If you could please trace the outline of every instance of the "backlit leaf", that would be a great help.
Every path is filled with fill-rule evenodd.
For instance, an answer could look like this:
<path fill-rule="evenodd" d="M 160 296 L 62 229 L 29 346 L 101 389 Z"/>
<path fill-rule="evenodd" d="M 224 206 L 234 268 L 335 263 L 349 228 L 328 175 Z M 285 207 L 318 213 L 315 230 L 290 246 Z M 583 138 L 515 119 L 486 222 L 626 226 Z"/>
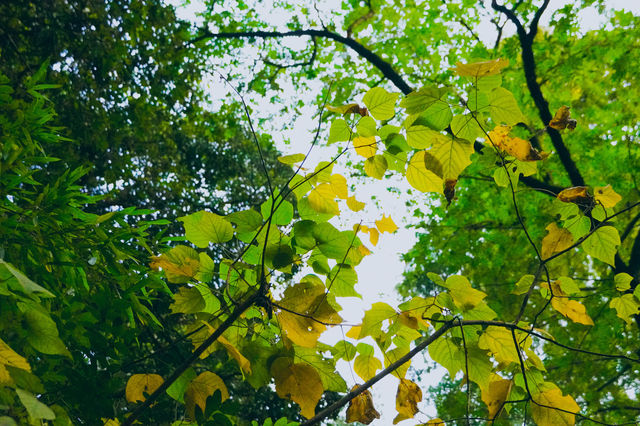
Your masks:
<path fill-rule="evenodd" d="M 376 226 L 380 232 L 381 233 L 387 232 L 390 233 L 394 233 L 398 228 L 396 224 L 395 224 L 390 216 L 382 215 L 384 216 L 380 219 L 375 221 Z"/>
<path fill-rule="evenodd" d="M 448 289 L 456 306 L 462 310 L 469 310 L 479 305 L 486 296 L 484 292 L 474 289 L 466 277 L 458 275 L 454 275 L 449 277 L 448 277 L 443 286 Z"/>
<path fill-rule="evenodd" d="M 571 426 L 575 424 L 575 415 L 569 413 L 578 413 L 581 409 L 570 395 L 563 396 L 561 390 L 553 387 L 533 396 L 533 401 L 531 404 L 531 413 L 534 421 L 540 426 Z M 560 411 L 553 408 L 558 408 L 569 412 Z"/>
<path fill-rule="evenodd" d="M 376 138 L 372 136 L 370 137 L 364 137 L 358 136 L 353 139 L 353 145 L 357 154 L 366 158 L 374 156 L 377 152 L 377 147 Z"/>
<path fill-rule="evenodd" d="M 330 181 L 329 183 L 333 192 L 335 196 L 341 199 L 348 199 L 348 191 L 347 182 L 345 177 L 339 174 L 334 174 L 330 176 Z"/>
<path fill-rule="evenodd" d="M 488 387 L 481 389 L 481 400 L 487 405 L 488 411 L 488 417 L 494 419 L 502 409 L 505 402 L 513 385 L 513 381 L 501 378 L 499 375 L 493 374 L 489 383 Z"/>
<path fill-rule="evenodd" d="M 634 278 L 632 276 L 628 274 L 623 272 L 624 273 L 619 273 L 615 275 L 614 279 L 615 285 L 617 290 L 622 292 L 628 290 L 630 287 L 631 282 Z"/>
<path fill-rule="evenodd" d="M 143 402 L 146 398 L 144 394 L 150 395 L 152 393 L 165 381 L 159 374 L 134 374 L 129 379 L 125 391 L 127 401 L 134 403 L 139 402 Z"/>
<path fill-rule="evenodd" d="M 316 212 L 323 213 L 334 215 L 340 214 L 338 205 L 335 200 L 336 196 L 330 184 L 326 183 L 323 183 L 314 188 L 309 194 L 308 199 L 310 205 Z"/>
<path fill-rule="evenodd" d="M 447 92 L 447 88 L 440 88 L 431 86 L 427 86 L 413 92 L 408 95 L 400 102 L 400 106 L 406 109 L 407 114 L 415 114 L 423 112 L 432 105 L 440 101 L 441 97 Z"/>
<path fill-rule="evenodd" d="M 433 156 L 441 166 L 441 177 L 445 179 L 457 179 L 460 173 L 471 163 L 470 156 L 474 151 L 472 143 L 462 139 L 451 137 L 438 138 L 435 142 L 433 146 L 427 153 Z M 437 171 L 427 165 L 427 168 L 436 172 Z M 428 164 L 428 157 L 424 157 Z"/>
<path fill-rule="evenodd" d="M 211 372 L 205 371 L 192 380 L 189 384 L 184 394 L 184 399 L 187 412 L 191 418 L 195 418 L 195 409 L 196 405 L 200 407 L 203 412 L 205 411 L 207 398 L 219 390 L 221 394 L 221 400 L 224 401 L 230 397 L 226 386 L 223 380 L 217 375 Z"/>
<path fill-rule="evenodd" d="M 364 164 L 364 170 L 367 175 L 376 179 L 382 179 L 387 169 L 387 161 L 383 155 L 375 155 L 367 159 Z"/>
<path fill-rule="evenodd" d="M 382 366 L 381 361 L 371 354 L 365 355 L 360 355 L 356 356 L 353 366 L 355 373 L 365 381 L 371 379 Z"/>
<path fill-rule="evenodd" d="M 553 254 L 564 250 L 570 247 L 574 242 L 572 234 L 567 230 L 563 228 L 560 228 L 553 222 L 545 228 L 548 232 L 546 236 L 543 238 L 541 252 L 542 259 L 547 259 Z"/>
<path fill-rule="evenodd" d="M 494 130 L 488 132 L 489 139 L 496 147 L 521 161 L 526 162 L 542 160 L 547 158 L 548 154 L 544 152 L 540 152 L 533 147 L 529 141 L 517 137 L 513 137 L 509 135 L 511 127 L 499 125 L 494 128 Z"/>
<path fill-rule="evenodd" d="M 380 415 L 376 410 L 373 404 L 373 400 L 371 394 L 368 390 L 366 390 L 351 400 L 347 409 L 346 416 L 346 420 L 348 423 L 355 422 L 359 422 L 368 425 L 376 419 L 380 419 Z M 358 385 L 355 385 L 351 390 L 357 389 Z"/>
<path fill-rule="evenodd" d="M 202 312 L 206 305 L 204 300 L 199 290 L 194 287 L 181 287 L 173 297 L 174 300 L 170 307 L 172 313 L 180 313 L 191 314 L 199 312 Z"/>
<path fill-rule="evenodd" d="M 489 97 L 490 106 L 489 107 L 490 115 L 495 125 L 504 124 L 512 126 L 520 122 L 524 119 L 519 107 L 512 93 L 501 87 L 499 87 L 490 92 Z"/>
<path fill-rule="evenodd" d="M 368 137 L 377 136 L 376 121 L 369 116 L 367 116 L 360 119 L 357 124 L 357 130 L 358 136 L 364 137 Z"/>
<path fill-rule="evenodd" d="M 611 208 L 615 206 L 622 198 L 619 194 L 616 193 L 610 185 L 607 185 L 603 187 L 594 187 L 594 195 L 595 199 L 599 202 L 606 208 Z"/>
<path fill-rule="evenodd" d="M 460 62 L 456 62 L 456 67 L 452 69 L 455 73 L 461 76 L 480 77 L 498 74 L 502 71 L 501 70 L 509 65 L 509 60 L 500 58 L 494 60 L 486 61 L 464 64 Z"/>
<path fill-rule="evenodd" d="M 495 358 L 497 362 L 507 364 L 519 362 L 518 354 L 512 335 L 511 331 L 503 327 L 489 326 L 481 335 L 478 342 L 478 347 L 482 349 L 489 350 Z"/>
<path fill-rule="evenodd" d="M 635 315 L 640 314 L 640 302 L 635 298 L 633 294 L 625 294 L 619 297 L 612 298 L 610 302 L 610 307 L 616 310 L 618 317 L 622 319 L 628 324 L 632 324 L 632 317 Z"/>
<path fill-rule="evenodd" d="M 368 115 L 367 108 L 361 107 L 356 103 L 351 103 L 346 105 L 338 106 L 333 106 L 327 105 L 326 107 L 329 111 L 344 115 L 354 114 L 358 114 L 362 116 Z"/>
<path fill-rule="evenodd" d="M 418 151 L 413 156 L 407 165 L 406 176 L 407 180 L 412 187 L 422 192 L 435 192 L 442 193 L 443 189 L 443 179 L 430 170 L 427 169 L 425 161 L 426 151 Z"/>
<path fill-rule="evenodd" d="M 226 349 L 229 356 L 235 359 L 243 373 L 247 374 L 251 374 L 251 365 L 249 360 L 239 351 L 237 347 L 227 340 L 224 336 L 220 336 L 217 340 L 218 344 L 219 343 Z"/>
<path fill-rule="evenodd" d="M 355 196 L 349 196 L 347 199 L 347 205 L 352 211 L 357 212 L 361 210 L 365 207 L 365 203 L 358 201 L 357 200 Z"/>
<path fill-rule="evenodd" d="M 379 87 L 375 87 L 367 91 L 363 98 L 363 102 L 367 107 L 371 115 L 378 120 L 387 120 L 393 117 L 395 113 L 395 104 L 399 96 L 399 93 L 389 93 L 383 88 Z"/>
<path fill-rule="evenodd" d="M 332 122 L 328 139 L 328 145 L 336 142 L 348 141 L 352 139 L 353 133 L 351 129 L 348 125 L 346 121 L 342 119 L 337 119 Z"/>
<path fill-rule="evenodd" d="M 169 282 L 179 284 L 188 282 L 198 274 L 200 266 L 200 256 L 196 250 L 188 246 L 178 245 L 160 256 L 154 256 L 149 266 L 153 269 L 162 269 Z"/>
<path fill-rule="evenodd" d="M 319 279 L 304 279 L 304 281 L 287 288 L 284 293 L 283 298 L 276 303 L 283 308 L 277 314 L 281 326 L 288 338 L 298 345 L 305 347 L 315 347 L 318 337 L 327 329 L 323 323 L 339 323 L 343 320 L 329 303 L 328 297 L 325 293 L 325 287 Z"/>
<path fill-rule="evenodd" d="M 184 222 L 185 231 L 185 235 L 188 240 L 198 247 L 203 248 L 208 247 L 209 243 L 223 243 L 229 241 L 233 236 L 234 232 L 230 222 L 221 216 L 207 211 L 200 211 L 190 215 L 178 218 L 178 221 Z"/>
<path fill-rule="evenodd" d="M 583 242 L 581 246 L 587 254 L 608 264 L 614 267 L 615 261 L 615 256 L 617 249 L 621 242 L 618 231 L 614 226 L 601 226 Z"/>
<path fill-rule="evenodd" d="M 407 379 L 401 379 L 397 389 L 396 398 L 396 409 L 398 413 L 393 422 L 395 424 L 403 420 L 412 419 L 419 410 L 417 405 L 422 399 L 422 392 L 419 386 L 415 383 Z"/>
<path fill-rule="evenodd" d="M 315 413 L 315 408 L 324 391 L 320 376 L 314 368 L 306 364 L 294 364 L 290 358 L 284 357 L 278 357 L 272 364 L 270 368 L 272 376 L 274 377 L 276 390 L 278 396 L 294 401 L 300 406 L 302 415 L 307 418 L 311 418 Z"/>
<path fill-rule="evenodd" d="M 293 154 L 289 155 L 281 156 L 278 157 L 278 161 L 284 164 L 288 165 L 292 165 L 299 162 L 303 161 L 306 157 L 305 154 L 297 153 L 299 154 Z"/>

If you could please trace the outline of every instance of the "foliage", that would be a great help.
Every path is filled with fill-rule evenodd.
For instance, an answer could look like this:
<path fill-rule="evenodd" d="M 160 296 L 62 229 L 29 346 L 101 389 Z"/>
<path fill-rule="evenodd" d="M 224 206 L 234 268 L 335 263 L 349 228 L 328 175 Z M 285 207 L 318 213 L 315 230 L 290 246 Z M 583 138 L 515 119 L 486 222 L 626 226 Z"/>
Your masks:
<path fill-rule="evenodd" d="M 300 69 L 321 62 L 309 76 L 334 70 L 322 43 L 331 40 L 350 48 L 399 89 L 402 94 L 377 86 L 362 91 L 362 98 L 353 89 L 363 84 L 352 77 L 343 80 L 334 97 L 326 144 L 336 144 L 339 153 L 313 169 L 306 169 L 307 153 L 279 157 L 291 170 L 284 183 L 265 179 L 264 192 L 269 195 L 261 205 L 223 212 L 200 210 L 180 217 L 186 238 L 171 247 L 161 245 L 145 234 L 149 223 L 133 228 L 123 220 L 103 234 L 95 230 L 134 210 L 90 216 L 78 208 L 91 200 L 73 188 L 81 202 L 67 199 L 46 213 L 47 231 L 67 222 L 92 236 L 82 239 L 92 250 L 102 249 L 99 260 L 120 256 L 92 290 L 114 291 L 113 300 L 121 298 L 120 291 L 137 300 L 114 314 L 129 312 L 135 318 L 106 330 L 102 323 L 95 326 L 95 340 L 104 339 L 106 334 L 118 343 L 142 337 L 133 324 L 140 323 L 148 333 L 155 321 L 169 320 L 173 331 L 192 346 L 182 360 L 160 368 L 163 347 L 146 340 L 139 348 L 158 363 L 144 363 L 134 374 L 118 375 L 126 400 L 104 418 L 106 425 L 172 418 L 166 415 L 168 395 L 187 420 L 197 424 L 229 424 L 243 419 L 234 403 L 241 401 L 238 376 L 255 389 L 274 388 L 279 397 L 294 402 L 306 424 L 317 423 L 348 404 L 346 420 L 369 424 L 380 416 L 373 404 L 374 383 L 390 374 L 398 379 L 395 423 L 417 416 L 424 389 L 408 377 L 412 358 L 423 353 L 446 369 L 450 378 L 429 392 L 435 397 L 439 416 L 424 424 L 491 422 L 505 425 L 530 419 L 540 425 L 575 424 L 578 421 L 631 424 L 637 421 L 640 237 L 637 228 L 638 188 L 629 172 L 638 156 L 633 95 L 628 88 L 637 77 L 620 45 L 638 19 L 622 12 L 612 18 L 627 29 L 592 32 L 577 40 L 571 6 L 557 11 L 552 20 L 556 31 L 546 32 L 537 27 L 549 1 L 491 5 L 496 17 L 516 25 L 517 36 L 498 40 L 493 50 L 470 42 L 478 16 L 466 14 L 469 4 L 445 4 L 445 18 L 458 22 L 472 35 L 446 32 L 446 24 L 435 18 L 443 2 L 429 2 L 428 20 L 411 9 L 376 3 L 344 3 L 346 37 L 323 25 L 322 31 L 290 23 L 290 32 L 255 30 L 262 23 L 249 12 L 240 31 L 231 13 L 209 5 L 207 26 L 199 29 L 193 44 L 207 52 L 222 52 L 227 40 L 238 47 L 244 37 L 278 39 L 285 36 L 312 36 L 313 58 Z M 2 310 L 2 390 L 11 418 L 58 421 L 65 416 L 46 394 L 32 386 L 31 370 L 50 388 L 68 397 L 55 386 L 73 373 L 66 369 L 65 356 L 79 369 L 87 360 L 100 373 L 113 373 L 104 366 L 131 357 L 90 342 L 81 349 L 67 302 L 78 298 L 77 310 L 84 311 L 99 299 L 82 291 L 81 285 L 61 289 L 45 272 L 44 252 L 4 258 L 7 308 Z M 360 297 L 357 268 L 383 234 L 398 229 L 386 213 L 370 227 L 359 223 L 341 230 L 333 219 L 363 209 L 354 189 L 357 180 L 333 171 L 348 156 L 350 167 L 378 180 L 390 175 L 402 176 L 411 187 L 416 215 L 427 232 L 405 257 L 412 267 L 401 288 L 408 298 L 397 307 L 379 301 L 366 311 L 360 324 L 348 326 L 344 339 L 331 346 L 318 340 L 329 327 L 346 327 L 341 316 L 341 297 Z M 2 188 L 14 188 L 6 208 L 39 213 L 37 172 L 51 173 L 32 166 L 29 145 L 47 121 L 41 108 L 30 132 L 13 130 L 23 113 L 4 120 L 8 141 L 25 146 L 25 157 L 7 174 Z M 56 239 L 74 236 L 75 228 L 51 233 L 52 243 L 20 245 L 32 250 L 62 251 L 60 271 L 73 267 L 92 272 L 83 245 Z M 459 43 L 461 47 L 448 58 L 451 69 L 443 69 L 441 58 L 415 41 L 428 36 L 436 48 L 440 42 Z M 8 217 L 4 234 L 33 235 L 39 223 Z M 371 35 L 401 23 L 409 30 L 401 35 L 355 37 L 370 22 Z M 348 391 L 347 382 L 334 369 L 344 359 L 361 380 Z M 414 91 L 401 76 L 417 70 L 433 76 Z M 600 77 L 603 44 L 612 52 L 605 69 L 612 74 L 613 86 L 606 86 Z M 371 49 L 396 53 L 398 65 L 394 68 Z M 80 418 L 83 401 L 66 402 L 71 418 Z M 571 41 L 581 48 L 581 55 L 557 54 Z M 317 406 L 327 392 L 345 393 L 327 406 Z M 32 327 L 21 335 L 8 327 L 16 319 Z M 38 92 L 46 87 L 27 86 L 34 98 L 32 108 L 44 102 Z M 277 88 L 277 73 L 253 89 Z M 133 240 L 157 255 L 146 259 Z M 293 81 L 303 87 L 303 72 L 292 72 Z M 27 109 L 9 97 L 10 110 Z M 49 361 L 35 372 L 34 357 Z M 362 73 L 363 82 L 373 81 L 373 70 Z M 275 424 L 290 424 L 282 417 Z"/>

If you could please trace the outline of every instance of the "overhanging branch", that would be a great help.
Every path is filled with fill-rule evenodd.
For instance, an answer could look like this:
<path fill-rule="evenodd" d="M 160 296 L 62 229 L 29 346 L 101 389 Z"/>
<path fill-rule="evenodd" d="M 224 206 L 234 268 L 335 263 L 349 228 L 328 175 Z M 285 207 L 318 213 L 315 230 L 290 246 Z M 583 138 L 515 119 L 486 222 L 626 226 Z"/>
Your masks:
<path fill-rule="evenodd" d="M 410 94 L 413 90 L 395 70 L 391 66 L 389 63 L 357 41 L 351 38 L 346 37 L 326 29 L 302 29 L 284 32 L 276 31 L 243 31 L 214 33 L 208 30 L 204 30 L 201 35 L 192 40 L 191 43 L 208 39 L 229 39 L 252 38 L 259 38 L 263 39 L 270 38 L 301 37 L 305 36 L 316 37 L 321 37 L 333 40 L 349 47 L 373 65 L 405 95 Z"/>

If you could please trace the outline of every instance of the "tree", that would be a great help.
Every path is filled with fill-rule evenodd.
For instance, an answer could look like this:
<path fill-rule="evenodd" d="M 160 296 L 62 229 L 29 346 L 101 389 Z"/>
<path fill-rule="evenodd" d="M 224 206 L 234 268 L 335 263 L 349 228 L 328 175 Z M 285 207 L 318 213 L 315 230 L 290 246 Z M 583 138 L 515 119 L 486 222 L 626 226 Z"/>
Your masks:
<path fill-rule="evenodd" d="M 585 140 L 596 139 L 599 122 L 609 131 L 620 118 L 617 114 L 600 116 L 593 105 L 605 95 L 630 105 L 612 105 L 613 111 L 632 111 L 634 96 L 621 90 L 635 80 L 622 44 L 622 31 L 591 33 L 581 39 L 581 55 L 558 54 L 566 64 L 536 62 L 537 52 L 556 52 L 574 40 L 571 7 L 556 13 L 556 31 L 544 34 L 537 28 L 549 1 L 538 6 L 524 1 L 508 7 L 492 2 L 495 13 L 517 25 L 517 37 L 497 41 L 495 50 L 467 44 L 478 20 L 461 7 L 445 4 L 447 15 L 470 32 L 450 37 L 466 45 L 450 58 L 457 64 L 414 92 L 401 75 L 418 68 L 410 52 L 422 46 L 413 39 L 380 38 L 380 44 L 398 53 L 398 66 L 392 66 L 363 41 L 353 37 L 367 21 L 375 32 L 400 23 L 446 41 L 445 25 L 415 13 L 393 14 L 394 9 L 372 2 L 347 14 L 344 37 L 328 26 L 317 30 L 294 25 L 290 32 L 253 29 L 262 24 L 247 17 L 240 29 L 211 4 L 211 20 L 195 36 L 194 45 L 210 52 L 225 52 L 227 39 L 237 44 L 244 38 L 312 37 L 311 58 L 299 67 L 329 58 L 322 39 L 343 44 L 367 61 L 406 96 L 373 85 L 357 103 L 333 103 L 327 142 L 340 144 L 339 155 L 305 172 L 305 153 L 279 158 L 293 169 L 286 184 L 267 183 L 269 198 L 257 209 L 245 209 L 224 216 L 205 210 L 180 217 L 188 244 L 174 246 L 152 260 L 151 268 L 161 269 L 174 293 L 171 311 L 178 313 L 194 351 L 169 375 L 144 370 L 128 377 L 126 396 L 130 404 L 116 415 L 127 425 L 153 411 L 165 392 L 185 404 L 186 415 L 200 424 L 230 423 L 234 391 L 218 373 L 229 370 L 201 360 L 217 356 L 234 365 L 255 388 L 273 382 L 278 395 L 296 402 L 310 425 L 348 404 L 347 421 L 372 422 L 377 416 L 370 394 L 379 378 L 392 373 L 399 378 L 397 397 L 398 421 L 415 416 L 423 391 L 407 377 L 408 361 L 425 350 L 449 371 L 452 380 L 462 374 L 464 385 L 445 385 L 433 391 L 441 400 L 438 413 L 448 422 L 497 421 L 507 423 L 530 418 L 537 424 L 575 424 L 576 418 L 609 424 L 634 421 L 639 357 L 637 345 L 639 301 L 635 249 L 638 191 L 632 179 L 601 166 L 619 158 L 623 140 L 630 164 L 638 157 L 632 139 L 607 135 L 603 140 L 617 143 L 584 151 Z M 347 179 L 331 169 L 350 149 L 362 158 L 361 171 L 377 180 L 390 173 L 401 173 L 415 190 L 429 194 L 432 205 L 419 211 L 431 233 L 406 256 L 415 266 L 402 287 L 412 297 L 396 308 L 379 301 L 333 347 L 317 341 L 328 326 L 342 326 L 337 298 L 356 295 L 356 267 L 370 251 L 360 237 L 375 245 L 380 233 L 395 231 L 394 221 L 384 215 L 373 228 L 359 223 L 343 232 L 327 221 L 346 207 L 357 212 L 363 207 L 350 190 Z M 619 86 L 606 90 L 597 70 L 576 67 L 603 59 L 596 49 L 604 44 L 613 52 L 608 70 Z M 363 380 L 350 390 L 333 369 L 338 359 L 352 361 L 354 372 Z M 316 404 L 326 390 L 346 393 L 339 400 L 316 412 Z M 346 99 L 360 83 L 352 78 L 339 85 L 336 100 Z M 206 254 L 211 246 L 237 248 L 216 261 Z M 568 93 L 562 71 L 572 69 L 576 84 Z M 634 28 L 635 17 L 619 12 L 613 19 Z M 378 360 L 372 346 L 359 340 L 371 336 L 384 355 Z M 564 106 L 564 96 L 576 96 L 570 110 Z M 432 2 L 429 14 L 437 15 L 441 2 Z M 597 389 L 590 386 L 592 376 L 601 380 Z M 435 59 L 422 68 L 441 66 Z M 576 372 L 576 362 L 590 366 Z M 375 81 L 364 71 L 363 82 Z"/>

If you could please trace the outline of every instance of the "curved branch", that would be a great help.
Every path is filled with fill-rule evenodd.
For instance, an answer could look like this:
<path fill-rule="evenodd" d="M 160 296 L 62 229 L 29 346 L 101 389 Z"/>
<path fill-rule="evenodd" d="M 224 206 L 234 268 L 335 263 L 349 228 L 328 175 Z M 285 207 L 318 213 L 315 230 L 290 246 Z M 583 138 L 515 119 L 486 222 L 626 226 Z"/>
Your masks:
<path fill-rule="evenodd" d="M 218 39 L 263 38 L 261 39 L 272 38 L 297 37 L 307 36 L 327 38 L 338 42 L 349 47 L 373 65 L 405 95 L 410 94 L 413 90 L 395 70 L 391 66 L 389 63 L 357 41 L 325 29 L 302 29 L 284 32 L 276 31 L 243 31 L 214 33 L 208 30 L 204 30 L 202 34 L 191 41 L 191 43 L 213 38 Z"/>
<path fill-rule="evenodd" d="M 543 96 L 540 85 L 537 80 L 536 69 L 536 65 L 533 52 L 533 39 L 536 33 L 539 20 L 547 5 L 550 0 L 546 0 L 535 15 L 528 33 L 512 9 L 506 7 L 498 4 L 496 0 L 492 0 L 492 8 L 497 11 L 503 13 L 516 27 L 517 32 L 521 47 L 523 64 L 527 86 L 531 96 L 539 112 L 539 116 L 544 125 L 548 125 L 552 118 L 547 101 Z M 547 131 L 554 147 L 570 179 L 573 186 L 584 186 L 585 182 L 563 141 L 561 134 L 556 130 L 548 127 Z"/>

